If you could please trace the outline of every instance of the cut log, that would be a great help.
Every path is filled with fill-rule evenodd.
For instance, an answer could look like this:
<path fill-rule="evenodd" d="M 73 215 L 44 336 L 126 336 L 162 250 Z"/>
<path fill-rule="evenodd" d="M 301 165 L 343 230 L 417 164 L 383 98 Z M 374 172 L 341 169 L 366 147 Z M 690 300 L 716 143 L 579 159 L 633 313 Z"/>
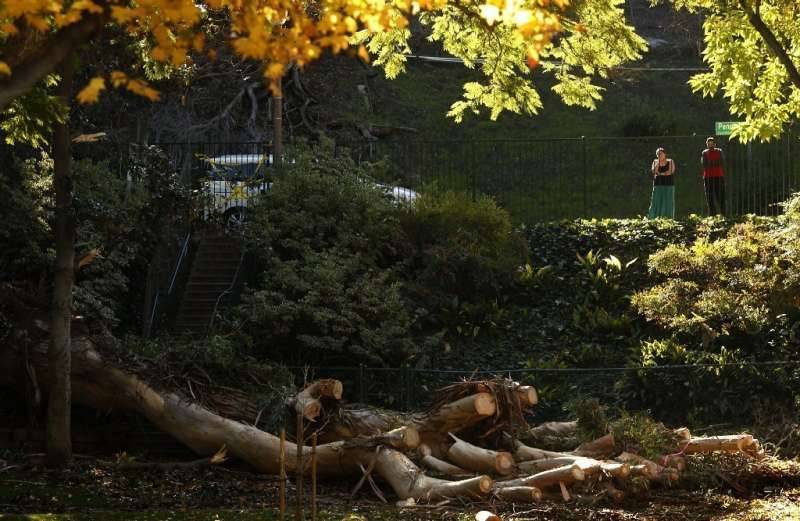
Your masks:
<path fill-rule="evenodd" d="M 415 428 L 410 426 L 404 426 L 374 437 L 376 441 L 399 450 L 404 451 L 412 450 L 416 448 L 420 445 L 420 438 L 419 434 Z"/>
<path fill-rule="evenodd" d="M 587 476 L 595 474 L 600 471 L 602 466 L 601 462 L 592 459 L 568 456 L 547 459 L 541 460 L 532 460 L 518 463 L 518 469 L 522 472 L 530 474 L 534 474 L 548 470 L 555 469 L 566 466 L 577 465 Z"/>
<path fill-rule="evenodd" d="M 515 392 L 523 408 L 529 408 L 537 405 L 538 401 L 538 394 L 536 390 L 533 386 L 520 386 L 516 388 Z"/>
<path fill-rule="evenodd" d="M 630 466 L 630 477 L 642 477 L 648 479 L 655 477 L 651 472 L 651 467 L 647 465 L 641 464 L 635 464 Z"/>
<path fill-rule="evenodd" d="M 615 447 L 615 440 L 613 434 L 609 433 L 609 434 L 583 444 L 573 451 L 573 454 L 598 459 L 604 459 L 609 457 L 614 453 Z"/>
<path fill-rule="evenodd" d="M 478 447 L 460 439 L 451 433 L 450 435 L 454 442 L 447 452 L 448 459 L 460 467 L 477 472 L 486 472 L 496 474 L 503 476 L 511 474 L 514 469 L 514 460 L 510 453 L 502 451 L 495 451 Z"/>
<path fill-rule="evenodd" d="M 493 513 L 488 511 L 481 511 L 475 514 L 475 521 L 501 521 L 500 517 Z"/>
<path fill-rule="evenodd" d="M 673 468 L 681 472 L 685 471 L 687 467 L 686 459 L 683 455 L 677 454 L 671 454 L 664 457 L 660 459 L 662 465 L 669 468 Z"/>
<path fill-rule="evenodd" d="M 625 493 L 614 486 L 611 482 L 606 481 L 602 483 L 606 493 L 606 494 L 613 502 L 617 504 L 622 503 L 625 497 Z"/>
<path fill-rule="evenodd" d="M 530 429 L 526 434 L 533 439 L 551 437 L 574 437 L 577 433 L 578 426 L 577 421 L 569 421 L 567 422 L 546 422 Z"/>
<path fill-rule="evenodd" d="M 293 400 L 293 407 L 297 412 L 310 421 L 314 421 L 320 414 L 322 410 L 322 405 L 319 398 L 324 397 L 340 400 L 343 394 L 343 385 L 339 380 L 331 379 L 324 379 L 313 382 L 295 396 Z"/>
<path fill-rule="evenodd" d="M 705 453 L 718 451 L 727 452 L 746 452 L 753 447 L 756 442 L 751 434 L 741 434 L 739 435 L 704 437 L 692 438 L 683 446 L 681 446 L 681 451 L 685 454 Z"/>
<path fill-rule="evenodd" d="M 496 403 L 494 398 L 490 393 L 481 392 L 459 399 L 423 416 L 416 419 L 412 424 L 422 434 L 428 432 L 443 433 L 458 432 L 496 413 Z"/>
<path fill-rule="evenodd" d="M 456 466 L 448 462 L 438 459 L 431 454 L 431 449 L 427 445 L 423 444 L 419 446 L 420 460 L 422 465 L 441 474 L 462 479 L 466 476 L 472 474 L 466 470 Z"/>
<path fill-rule="evenodd" d="M 578 465 L 571 465 L 545 471 L 529 476 L 503 482 L 503 487 L 520 486 L 532 486 L 540 489 L 560 483 L 564 483 L 569 485 L 577 481 L 584 481 L 585 475 Z"/>
<path fill-rule="evenodd" d="M 635 466 L 637 469 L 637 475 L 645 475 L 643 474 L 639 474 L 638 466 L 643 466 L 647 468 L 647 478 L 648 476 L 651 480 L 661 474 L 664 469 L 664 467 L 652 461 L 635 454 L 624 452 L 615 458 L 618 462 L 627 463 L 632 466 L 632 472 Z"/>
<path fill-rule="evenodd" d="M 614 478 L 622 479 L 626 479 L 631 473 L 631 467 L 629 464 L 610 461 L 603 461 L 602 464 L 602 469 L 604 473 Z"/>
<path fill-rule="evenodd" d="M 514 458 L 517 462 L 534 460 L 558 458 L 568 456 L 570 455 L 568 453 L 548 451 L 527 446 L 527 445 L 515 440 L 514 445 L 515 449 Z"/>
<path fill-rule="evenodd" d="M 503 483 L 497 483 L 493 491 L 494 495 L 503 500 L 521 503 L 535 503 L 541 501 L 542 493 L 540 489 L 536 487 L 526 486 L 503 486 Z"/>

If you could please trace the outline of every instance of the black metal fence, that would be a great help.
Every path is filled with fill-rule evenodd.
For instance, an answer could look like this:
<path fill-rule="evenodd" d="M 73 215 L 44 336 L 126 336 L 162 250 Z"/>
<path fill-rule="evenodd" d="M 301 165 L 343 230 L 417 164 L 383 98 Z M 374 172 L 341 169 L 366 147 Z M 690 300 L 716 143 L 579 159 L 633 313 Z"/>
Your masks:
<path fill-rule="evenodd" d="M 652 186 L 650 167 L 657 147 L 664 147 L 676 164 L 676 219 L 706 212 L 699 153 L 704 147 L 704 135 L 631 138 L 583 138 L 475 141 L 385 141 L 336 146 L 337 153 L 350 155 L 358 162 L 388 159 L 391 178 L 380 181 L 422 192 L 436 188 L 462 191 L 475 195 L 488 194 L 509 210 L 518 223 L 580 218 L 631 218 L 647 214 Z M 727 212 L 730 217 L 748 214 L 773 215 L 781 212 L 780 203 L 800 189 L 800 139 L 788 132 L 779 141 L 745 144 L 722 137 L 717 139 L 725 154 Z M 209 175 L 209 158 L 227 157 L 232 164 L 237 158 L 269 157 L 269 145 L 262 143 L 161 144 L 188 183 L 197 183 L 200 175 Z"/>
<path fill-rule="evenodd" d="M 523 384 L 534 385 L 539 395 L 539 403 L 533 413 L 539 421 L 564 420 L 573 416 L 576 403 L 592 399 L 612 410 L 617 407 L 631 413 L 645 410 L 664 421 L 686 423 L 691 412 L 700 423 L 711 421 L 736 423 L 754 414 L 753 407 L 768 410 L 767 403 L 785 401 L 789 408 L 800 395 L 800 361 L 762 361 L 724 364 L 701 364 L 643 367 L 555 368 L 519 368 L 475 371 L 402 368 L 346 367 L 291 367 L 297 385 L 320 378 L 335 378 L 343 382 L 345 401 L 386 407 L 397 410 L 418 411 L 429 407 L 437 389 L 467 379 L 488 379 L 496 377 L 508 377 Z M 703 391 L 714 388 L 713 395 Z"/>
<path fill-rule="evenodd" d="M 386 156 L 392 162 L 395 182 L 421 191 L 430 186 L 491 195 L 520 222 L 531 222 L 578 218 L 630 218 L 647 214 L 652 186 L 650 168 L 657 147 L 664 147 L 676 164 L 676 218 L 706 213 L 700 158 L 705 136 L 672 136 L 666 137 L 616 138 L 587 138 L 442 142 L 379 142 L 355 147 L 352 152 L 356 160 L 375 160 Z M 767 143 L 743 144 L 723 137 L 716 140 L 726 156 L 727 212 L 732 216 L 748 214 L 773 215 L 781 212 L 780 203 L 800 189 L 800 140 L 791 132 L 779 140 Z"/>

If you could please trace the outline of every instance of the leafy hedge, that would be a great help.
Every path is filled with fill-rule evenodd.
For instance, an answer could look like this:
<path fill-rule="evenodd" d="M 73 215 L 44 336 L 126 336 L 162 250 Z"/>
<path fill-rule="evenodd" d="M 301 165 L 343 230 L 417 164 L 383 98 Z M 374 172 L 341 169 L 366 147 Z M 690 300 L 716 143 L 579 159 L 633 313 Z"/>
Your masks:
<path fill-rule="evenodd" d="M 474 202 L 462 195 L 449 192 L 424 194 L 412 206 L 391 199 L 383 188 L 373 181 L 386 175 L 381 164 L 354 164 L 350 159 L 333 155 L 328 149 L 301 150 L 277 178 L 272 187 L 250 211 L 246 237 L 249 252 L 256 258 L 257 272 L 241 304 L 221 328 L 220 334 L 230 334 L 257 356 L 304 363 L 393 365 L 426 363 L 431 351 L 446 344 L 448 334 L 477 333 L 489 321 L 487 313 L 515 281 L 514 270 L 524 261 L 524 244 L 513 229 L 508 214 L 487 197 Z"/>

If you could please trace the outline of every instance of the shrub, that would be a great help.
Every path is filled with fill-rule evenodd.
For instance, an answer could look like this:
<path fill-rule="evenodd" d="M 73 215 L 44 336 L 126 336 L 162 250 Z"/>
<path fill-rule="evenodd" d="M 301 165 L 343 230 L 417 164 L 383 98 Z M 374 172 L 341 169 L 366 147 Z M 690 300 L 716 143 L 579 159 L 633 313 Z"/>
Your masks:
<path fill-rule="evenodd" d="M 400 210 L 371 179 L 379 165 L 355 165 L 350 159 L 337 157 L 322 149 L 301 150 L 249 213 L 250 223 L 246 231 L 247 249 L 255 257 L 257 269 L 247 292 L 232 319 L 238 326 L 244 342 L 252 346 L 260 356 L 276 356 L 301 362 L 395 364 L 405 361 L 416 351 L 416 315 L 405 295 L 405 283 L 397 265 L 405 248 L 399 223 Z"/>
<path fill-rule="evenodd" d="M 519 268 L 527 263 L 527 248 L 522 236 L 512 226 L 510 215 L 487 196 L 479 196 L 474 202 L 469 194 L 449 191 L 432 191 L 421 196 L 403 215 L 402 228 L 412 248 L 411 256 L 405 261 L 410 290 L 416 302 L 426 305 L 432 312 L 430 319 L 433 326 L 455 330 L 459 328 L 473 336 L 483 327 L 495 325 L 505 303 L 514 297 Z"/>
<path fill-rule="evenodd" d="M 676 335 L 704 335 L 707 343 L 718 339 L 759 336 L 780 314 L 798 314 L 798 293 L 800 289 L 792 275 L 800 269 L 793 258 L 787 256 L 787 245 L 776 238 L 775 234 L 754 223 L 742 223 L 733 227 L 727 237 L 713 241 L 700 237 L 689 249 L 679 245 L 672 245 L 652 255 L 648 263 L 651 273 L 668 279 L 634 295 L 632 301 L 633 307 L 647 318 Z"/>

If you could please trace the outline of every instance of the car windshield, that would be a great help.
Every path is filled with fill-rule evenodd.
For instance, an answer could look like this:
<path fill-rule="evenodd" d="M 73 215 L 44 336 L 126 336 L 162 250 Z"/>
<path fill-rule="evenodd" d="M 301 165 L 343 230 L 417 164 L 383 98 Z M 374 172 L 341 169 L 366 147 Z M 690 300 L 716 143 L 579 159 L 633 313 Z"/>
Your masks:
<path fill-rule="evenodd" d="M 267 172 L 268 162 L 271 158 L 261 155 L 250 154 L 248 155 L 236 155 L 215 157 L 206 159 L 209 165 L 209 174 L 213 179 L 236 180 L 244 180 L 251 179 L 258 176 L 264 176 Z"/>

